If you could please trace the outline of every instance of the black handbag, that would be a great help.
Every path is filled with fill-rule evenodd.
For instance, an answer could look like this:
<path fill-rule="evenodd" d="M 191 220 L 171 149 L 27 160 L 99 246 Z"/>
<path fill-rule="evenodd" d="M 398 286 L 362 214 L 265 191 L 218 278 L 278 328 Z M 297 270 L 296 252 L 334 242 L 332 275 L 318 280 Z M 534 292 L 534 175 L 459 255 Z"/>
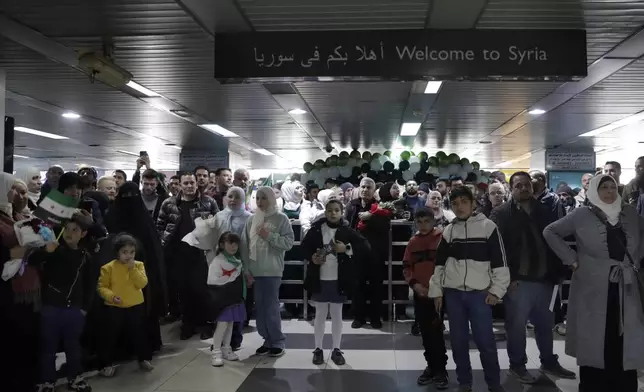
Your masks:
<path fill-rule="evenodd" d="M 626 256 L 631 264 L 633 269 L 635 273 L 642 311 L 644 312 L 644 276 L 643 272 L 638 264 L 637 264 L 628 250 L 626 244 L 625 245 L 621 239 L 622 238 L 618 238 L 620 244 L 624 251 Z M 591 207 L 591 210 L 609 230 L 611 228 L 610 224 L 607 220 L 606 216 L 595 207 Z"/>

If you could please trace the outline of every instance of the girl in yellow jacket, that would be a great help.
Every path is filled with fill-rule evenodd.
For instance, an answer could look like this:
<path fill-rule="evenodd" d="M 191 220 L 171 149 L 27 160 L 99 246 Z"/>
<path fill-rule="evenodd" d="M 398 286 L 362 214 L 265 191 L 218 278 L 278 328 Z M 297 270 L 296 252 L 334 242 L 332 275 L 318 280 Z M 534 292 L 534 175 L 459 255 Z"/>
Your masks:
<path fill-rule="evenodd" d="M 151 361 L 151 353 L 148 347 L 145 326 L 145 310 L 143 290 L 148 282 L 143 262 L 135 261 L 136 245 L 136 240 L 128 234 L 119 234 L 114 241 L 114 250 L 118 258 L 101 267 L 98 285 L 98 293 L 105 302 L 105 317 L 103 338 L 99 346 L 99 357 L 101 364 L 101 375 L 111 377 L 116 373 L 113 364 L 113 349 L 122 330 L 126 333 L 128 342 L 133 345 L 138 358 L 141 369 L 147 371 L 154 370 Z"/>

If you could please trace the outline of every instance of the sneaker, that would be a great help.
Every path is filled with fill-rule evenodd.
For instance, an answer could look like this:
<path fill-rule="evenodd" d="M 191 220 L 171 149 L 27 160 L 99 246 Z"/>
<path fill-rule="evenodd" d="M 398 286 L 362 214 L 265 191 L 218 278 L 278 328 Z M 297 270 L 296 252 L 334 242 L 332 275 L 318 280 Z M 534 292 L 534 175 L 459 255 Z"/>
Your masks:
<path fill-rule="evenodd" d="M 437 373 L 434 377 L 433 375 L 432 381 L 433 383 L 435 388 L 439 390 L 445 390 L 449 388 L 449 379 L 448 375 L 445 371 Z"/>
<path fill-rule="evenodd" d="M 321 348 L 316 348 L 313 353 L 313 358 L 312 363 L 315 365 L 320 365 L 324 364 L 324 357 L 323 350 L 319 349 Z"/>
<path fill-rule="evenodd" d="M 342 366 L 346 364 L 346 361 L 341 350 L 337 348 L 334 348 L 331 355 L 331 360 L 338 366 Z"/>
<path fill-rule="evenodd" d="M 255 355 L 264 355 L 268 354 L 270 349 L 269 348 L 265 346 L 262 346 L 256 350 Z"/>
<path fill-rule="evenodd" d="M 370 323 L 372 327 L 372 328 L 376 329 L 380 329 L 384 326 L 383 325 L 382 321 L 378 320 L 374 320 Z"/>
<path fill-rule="evenodd" d="M 563 336 L 565 337 L 566 335 L 567 330 L 566 325 L 565 323 L 560 323 L 555 326 L 554 330 L 558 335 Z"/>
<path fill-rule="evenodd" d="M 577 374 L 564 368 L 560 365 L 558 361 L 551 365 L 547 366 L 542 364 L 540 369 L 543 373 L 560 378 L 567 379 L 575 379 Z"/>
<path fill-rule="evenodd" d="M 433 373 L 430 369 L 429 367 L 426 367 L 422 374 L 418 377 L 417 382 L 417 384 L 422 386 L 431 384 L 433 381 L 434 374 Z"/>
<path fill-rule="evenodd" d="M 36 387 L 36 391 L 39 392 L 54 392 L 55 389 L 54 384 L 50 383 L 41 383 L 43 384 L 38 384 Z"/>
<path fill-rule="evenodd" d="M 275 357 L 275 358 L 283 356 L 285 354 L 285 350 L 283 348 L 279 348 L 273 347 L 274 348 L 270 348 L 268 354 L 271 357 Z"/>
<path fill-rule="evenodd" d="M 421 335 L 419 323 L 415 322 L 412 324 L 411 331 L 411 335 L 414 336 L 419 336 Z"/>
<path fill-rule="evenodd" d="M 537 378 L 529 372 L 527 370 L 525 367 L 511 367 L 508 372 L 513 375 L 520 383 L 525 384 L 533 384 L 537 382 Z"/>
<path fill-rule="evenodd" d="M 79 392 L 91 392 L 92 389 L 83 377 L 79 375 L 72 380 L 68 380 L 68 389 L 72 391 Z"/>
<path fill-rule="evenodd" d="M 351 325 L 351 328 L 356 329 L 362 328 L 365 323 L 366 322 L 364 322 L 360 320 L 354 320 Z"/>
<path fill-rule="evenodd" d="M 240 350 L 241 349 L 241 345 L 242 344 L 238 345 L 231 346 L 232 351 L 234 351 L 235 352 Z"/>
<path fill-rule="evenodd" d="M 145 360 L 143 361 L 139 361 L 139 366 L 141 370 L 149 372 L 153 370 L 154 368 L 154 367 L 149 360 Z"/>
<path fill-rule="evenodd" d="M 223 358 L 224 359 L 228 361 L 239 361 L 239 359 L 238 355 L 234 352 L 232 348 L 228 347 L 229 348 L 222 348 L 222 352 Z"/>
<path fill-rule="evenodd" d="M 221 350 L 214 350 L 211 357 L 212 361 L 211 362 L 213 367 L 221 367 L 224 365 L 223 360 L 223 355 Z"/>
<path fill-rule="evenodd" d="M 472 392 L 472 386 L 470 385 L 459 385 L 457 392 Z"/>
<path fill-rule="evenodd" d="M 534 325 L 530 322 L 529 321 L 526 325 L 526 328 L 529 330 L 533 330 L 535 329 Z"/>
<path fill-rule="evenodd" d="M 116 367 L 114 366 L 106 366 L 99 371 L 99 374 L 104 377 L 110 378 L 114 376 L 116 371 Z"/>
<path fill-rule="evenodd" d="M 497 386 L 489 387 L 489 389 L 487 389 L 491 392 L 505 392 L 505 388 L 500 385 Z"/>

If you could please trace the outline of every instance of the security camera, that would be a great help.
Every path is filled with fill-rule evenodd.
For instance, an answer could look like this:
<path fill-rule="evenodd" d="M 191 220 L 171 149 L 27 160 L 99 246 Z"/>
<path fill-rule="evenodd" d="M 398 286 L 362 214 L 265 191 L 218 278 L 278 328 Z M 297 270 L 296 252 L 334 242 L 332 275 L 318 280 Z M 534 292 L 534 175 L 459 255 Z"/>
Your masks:
<path fill-rule="evenodd" d="M 327 153 L 331 153 L 333 151 L 333 147 L 329 146 L 327 146 L 326 145 L 325 150 Z"/>

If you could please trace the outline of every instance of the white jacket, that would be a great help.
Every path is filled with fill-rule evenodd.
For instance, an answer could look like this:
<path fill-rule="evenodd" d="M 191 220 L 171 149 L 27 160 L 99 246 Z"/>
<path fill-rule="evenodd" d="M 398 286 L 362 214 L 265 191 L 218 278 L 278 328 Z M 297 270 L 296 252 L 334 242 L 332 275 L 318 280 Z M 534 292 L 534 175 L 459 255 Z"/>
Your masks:
<path fill-rule="evenodd" d="M 500 298 L 504 296 L 510 283 L 510 274 L 507 265 L 503 242 L 496 225 L 482 214 L 476 213 L 466 220 L 455 220 L 445 228 L 442 239 L 437 250 L 435 271 L 429 283 L 429 298 L 442 297 L 444 288 L 455 289 L 465 291 L 486 290 Z"/>

